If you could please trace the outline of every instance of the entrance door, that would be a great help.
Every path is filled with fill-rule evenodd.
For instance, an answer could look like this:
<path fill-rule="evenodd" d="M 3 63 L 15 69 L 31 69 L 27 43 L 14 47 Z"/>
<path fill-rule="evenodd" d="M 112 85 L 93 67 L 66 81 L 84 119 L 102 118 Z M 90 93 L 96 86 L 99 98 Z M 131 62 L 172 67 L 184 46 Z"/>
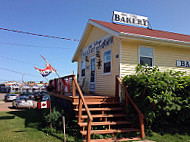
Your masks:
<path fill-rule="evenodd" d="M 94 57 L 90 59 L 90 77 L 89 75 L 90 78 L 89 91 L 95 92 L 96 86 L 95 87 L 96 81 L 96 58 Z"/>

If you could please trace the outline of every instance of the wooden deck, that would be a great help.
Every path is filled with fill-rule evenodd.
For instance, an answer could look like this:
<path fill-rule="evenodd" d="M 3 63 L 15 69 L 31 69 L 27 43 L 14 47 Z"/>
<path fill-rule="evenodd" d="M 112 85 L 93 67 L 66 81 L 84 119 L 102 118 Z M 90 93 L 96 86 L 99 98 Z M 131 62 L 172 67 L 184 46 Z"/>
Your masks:
<path fill-rule="evenodd" d="M 115 102 L 115 98 L 114 96 L 102 95 L 92 94 L 87 93 L 83 95 L 85 96 L 84 97 L 87 103 L 88 102 L 95 102 L 99 101 L 100 102 L 108 102 L 112 101 L 110 102 Z M 74 98 L 72 93 L 63 93 L 65 94 L 58 92 L 49 92 L 50 95 L 56 97 L 64 99 L 73 102 L 71 103 L 75 103 L 78 102 L 79 98 L 79 94 L 76 94 Z"/>
<path fill-rule="evenodd" d="M 116 75 L 115 90 L 115 96 L 101 95 L 85 93 L 82 92 L 76 79 L 75 75 L 71 75 L 61 78 L 55 79 L 50 81 L 49 94 L 52 96 L 64 99 L 69 101 L 73 104 L 76 118 L 78 119 L 78 124 L 81 129 L 80 133 L 85 137 L 87 142 L 93 141 L 97 141 L 99 140 L 91 139 L 91 134 L 101 134 L 103 135 L 108 134 L 112 134 L 113 139 L 106 140 L 110 141 L 115 141 L 113 140 L 119 141 L 114 138 L 114 134 L 119 133 L 140 132 L 141 138 L 145 139 L 144 126 L 144 116 L 136 105 L 130 97 L 126 89 L 122 84 L 119 78 Z M 132 122 L 130 122 L 126 119 L 128 116 L 125 110 L 122 105 L 119 101 L 119 85 L 121 85 L 125 91 L 126 95 L 126 106 L 128 106 L 129 101 L 137 112 L 137 114 L 139 117 L 139 128 L 133 128 Z M 101 139 L 100 141 L 105 141 L 105 139 Z M 130 140 L 129 138 L 124 140 Z"/>

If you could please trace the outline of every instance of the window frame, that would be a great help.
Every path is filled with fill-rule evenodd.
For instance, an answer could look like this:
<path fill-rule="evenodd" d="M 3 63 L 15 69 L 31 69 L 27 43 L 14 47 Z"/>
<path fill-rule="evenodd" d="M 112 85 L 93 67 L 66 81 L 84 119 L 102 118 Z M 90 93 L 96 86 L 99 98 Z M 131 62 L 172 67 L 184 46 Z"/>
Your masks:
<path fill-rule="evenodd" d="M 85 59 L 83 60 L 81 60 L 81 65 L 80 76 L 81 78 L 85 78 L 86 74 L 86 62 Z M 85 71 L 85 73 L 83 77 L 82 75 L 82 70 L 84 69 Z M 82 62 L 84 62 L 85 62 L 84 65 L 85 63 L 85 67 L 83 68 L 82 67 Z"/>
<path fill-rule="evenodd" d="M 108 49 L 104 51 L 103 50 L 102 59 L 102 75 L 111 75 L 112 65 L 112 50 L 111 49 L 112 48 Z M 104 53 L 107 52 L 110 51 L 110 57 L 111 55 L 110 64 L 111 68 L 110 66 L 110 72 L 104 73 L 104 63 L 108 63 L 106 62 L 104 62 Z"/>
<path fill-rule="evenodd" d="M 147 67 L 153 67 L 154 65 L 154 47 L 148 46 L 139 46 L 138 49 L 138 62 L 140 65 L 140 57 L 149 57 L 147 58 L 152 58 L 152 66 L 147 65 L 149 66 Z M 148 48 L 152 49 L 152 56 L 142 56 L 144 55 L 141 56 L 140 53 L 140 48 Z M 144 66 L 144 65 L 143 64 L 143 66 Z"/>

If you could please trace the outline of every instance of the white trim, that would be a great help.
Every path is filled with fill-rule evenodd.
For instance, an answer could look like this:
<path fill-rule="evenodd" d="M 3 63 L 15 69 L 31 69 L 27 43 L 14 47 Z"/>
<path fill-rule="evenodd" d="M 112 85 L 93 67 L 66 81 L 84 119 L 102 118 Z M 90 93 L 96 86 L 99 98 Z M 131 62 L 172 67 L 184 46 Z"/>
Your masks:
<path fill-rule="evenodd" d="M 122 65 L 121 61 L 122 63 L 122 53 L 121 42 L 121 38 L 119 38 L 119 48 L 120 52 L 119 59 L 120 57 L 119 66 L 119 76 L 121 79 L 121 75 Z"/>
<path fill-rule="evenodd" d="M 93 25 L 108 33 L 109 33 L 117 37 L 119 37 L 119 32 L 117 32 L 109 28 L 102 25 L 91 20 L 90 19 L 88 23 Z"/>
<path fill-rule="evenodd" d="M 109 49 L 108 49 L 103 52 L 102 53 L 102 75 L 111 75 L 112 69 L 112 51 L 110 47 Z M 111 61 L 110 59 L 111 65 L 110 72 L 106 73 L 104 73 L 104 53 L 110 50 L 111 52 Z"/>
<path fill-rule="evenodd" d="M 142 57 L 147 57 L 152 58 L 152 66 L 156 65 L 155 64 L 154 53 L 154 47 L 150 46 L 139 45 L 138 48 L 138 63 L 140 64 L 140 48 L 151 48 L 153 53 L 152 54 L 154 55 L 150 56 L 141 56 Z"/>
<path fill-rule="evenodd" d="M 86 76 L 86 63 L 85 59 L 81 60 L 80 65 L 81 66 L 80 69 L 80 78 L 85 78 Z M 85 69 L 84 67 L 85 71 L 85 75 L 83 76 L 82 76 L 82 61 L 84 61 L 85 61 Z"/>
<path fill-rule="evenodd" d="M 135 34 L 126 33 L 120 32 L 120 35 L 127 36 L 140 39 L 140 38 L 143 39 L 152 40 L 163 41 L 172 43 L 181 44 L 190 45 L 190 42 L 188 42 L 177 40 L 164 38 L 160 38 L 148 36 Z M 169 33 L 171 33 L 170 31 Z"/>
<path fill-rule="evenodd" d="M 95 92 L 96 90 L 96 71 L 97 73 L 96 68 L 96 55 L 92 56 L 90 58 L 90 65 L 89 78 L 89 91 Z M 95 82 L 93 84 L 95 85 L 95 89 L 94 90 L 90 90 L 91 80 L 90 82 L 91 78 L 91 59 L 95 59 Z"/>
<path fill-rule="evenodd" d="M 119 77 L 121 80 L 121 76 L 122 64 L 122 51 L 121 42 L 121 38 L 119 38 L 119 48 L 120 52 L 119 59 L 120 57 L 119 70 Z M 121 94 L 122 96 L 121 89 L 121 85 L 119 85 L 119 96 L 120 100 L 118 101 L 122 102 L 122 99 L 121 96 L 122 98 Z"/>

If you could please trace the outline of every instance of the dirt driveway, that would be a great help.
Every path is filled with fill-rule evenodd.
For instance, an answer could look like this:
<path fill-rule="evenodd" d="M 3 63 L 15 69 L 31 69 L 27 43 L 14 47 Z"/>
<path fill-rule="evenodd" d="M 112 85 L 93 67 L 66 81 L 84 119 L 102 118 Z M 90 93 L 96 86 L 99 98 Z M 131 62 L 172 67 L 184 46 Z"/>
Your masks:
<path fill-rule="evenodd" d="M 23 110 L 21 109 L 13 109 L 12 106 L 12 102 L 6 102 L 2 101 L 4 100 L 4 95 L 7 95 L 4 93 L 0 93 L 0 112 L 5 111 L 14 111 Z M 34 107 L 38 106 L 37 105 L 37 102 L 34 102 Z"/>

